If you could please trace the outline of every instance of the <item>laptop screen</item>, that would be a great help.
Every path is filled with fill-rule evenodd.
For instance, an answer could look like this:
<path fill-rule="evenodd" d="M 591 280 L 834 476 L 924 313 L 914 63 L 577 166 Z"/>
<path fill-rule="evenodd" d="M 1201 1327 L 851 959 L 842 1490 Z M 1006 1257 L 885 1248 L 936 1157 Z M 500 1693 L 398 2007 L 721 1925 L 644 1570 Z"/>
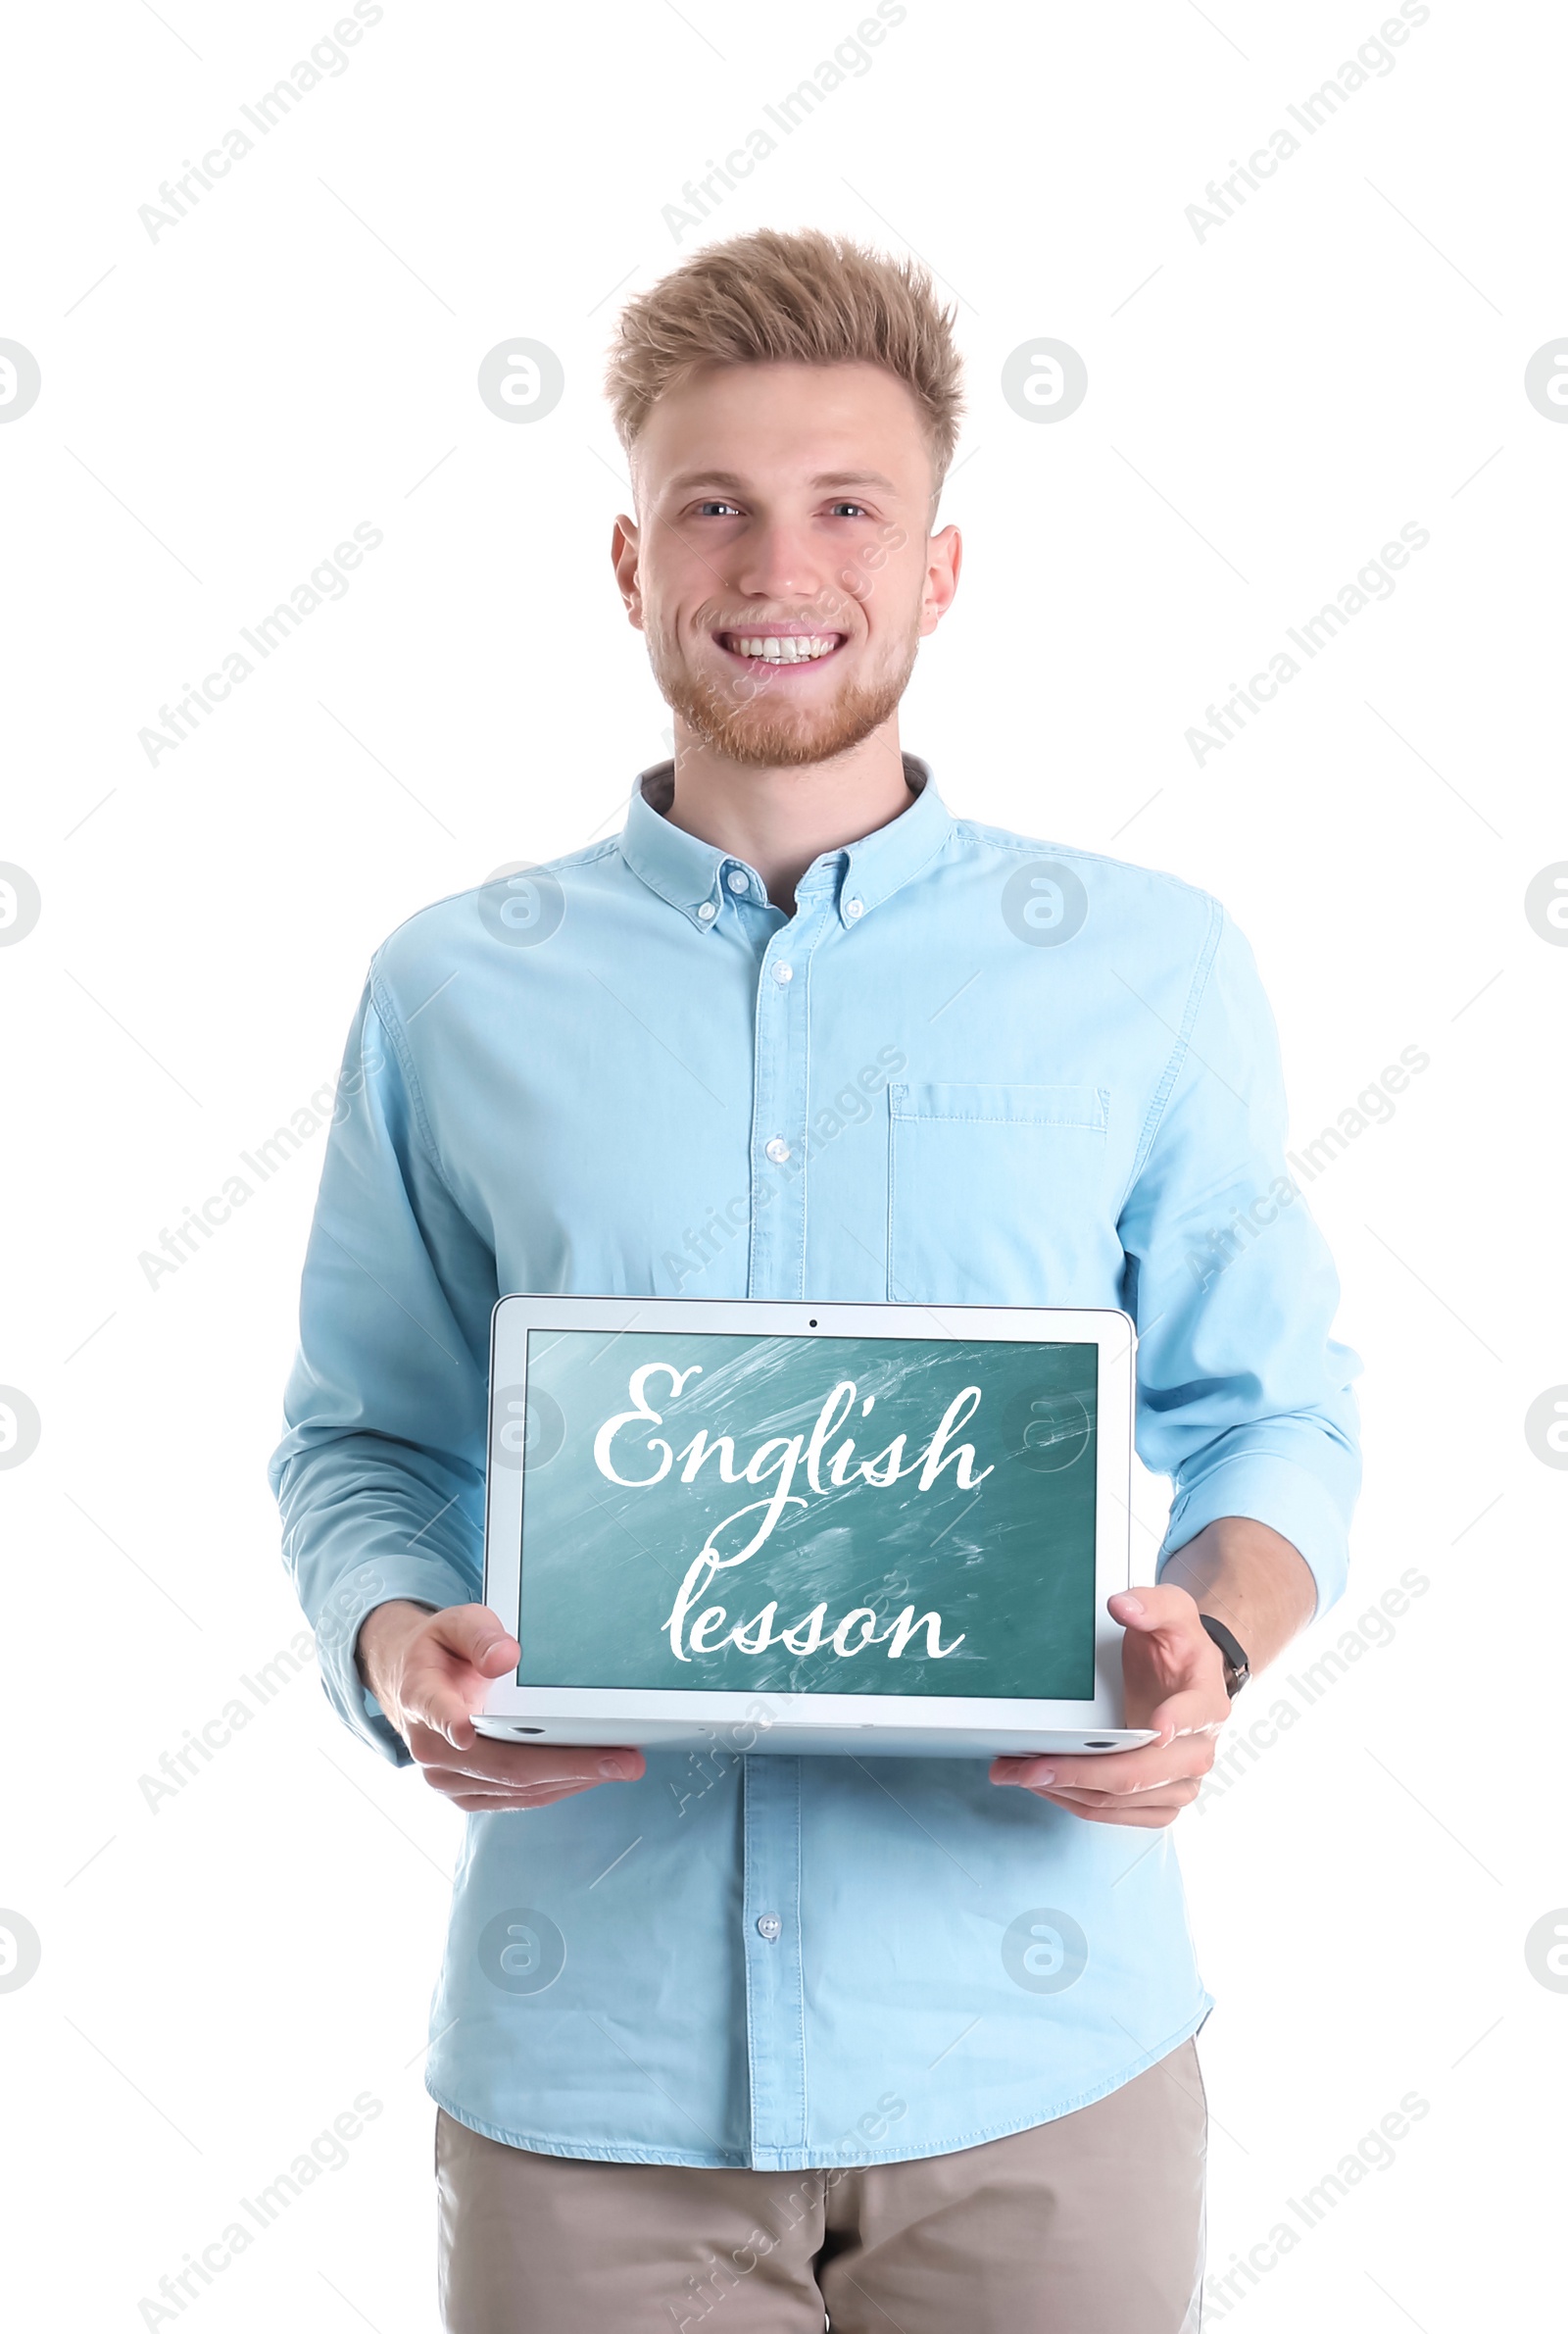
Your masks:
<path fill-rule="evenodd" d="M 514 1415 L 500 1437 L 523 1467 L 517 1682 L 552 1687 L 1088 1699 L 1094 1694 L 1098 1350 L 1093 1343 L 530 1329 L 526 1393 L 498 1398 Z"/>

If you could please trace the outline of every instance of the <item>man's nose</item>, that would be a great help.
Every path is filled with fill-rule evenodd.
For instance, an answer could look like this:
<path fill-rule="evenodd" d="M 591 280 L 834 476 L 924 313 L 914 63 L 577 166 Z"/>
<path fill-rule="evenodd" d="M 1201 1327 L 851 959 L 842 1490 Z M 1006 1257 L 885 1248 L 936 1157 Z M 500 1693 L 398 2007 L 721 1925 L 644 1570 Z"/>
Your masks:
<path fill-rule="evenodd" d="M 808 602 L 816 598 L 830 578 L 829 565 L 820 547 L 812 543 L 805 529 L 788 521 L 774 521 L 748 530 L 735 579 L 738 588 L 751 596 L 784 602 Z"/>

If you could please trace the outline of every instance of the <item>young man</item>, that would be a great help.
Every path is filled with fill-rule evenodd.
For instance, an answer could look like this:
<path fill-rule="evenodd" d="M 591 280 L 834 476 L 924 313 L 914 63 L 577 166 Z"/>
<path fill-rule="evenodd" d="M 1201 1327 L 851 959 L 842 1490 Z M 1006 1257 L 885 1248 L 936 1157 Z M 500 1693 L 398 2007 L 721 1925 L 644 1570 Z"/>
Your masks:
<path fill-rule="evenodd" d="M 1336 1276 L 1282 1160 L 1285 1118 L 1273 1029 L 1248 947 L 1215 901 L 1171 877 L 955 819 L 898 734 L 900 695 L 957 585 L 958 534 L 931 531 L 960 405 L 952 326 L 920 273 L 819 234 L 756 233 L 704 251 L 627 309 L 610 373 L 637 512 L 614 526 L 614 577 L 674 717 L 675 759 L 642 773 L 620 837 L 423 910 L 377 952 L 350 1045 L 304 1279 L 302 1344 L 272 1474 L 330 1697 L 350 1727 L 470 1814 L 432 2025 L 443 2309 L 451 2334 L 723 2328 L 730 2334 L 1175 2334 L 1198 2323 L 1205 2112 L 1193 2037 L 1205 2016 L 1168 1828 L 1208 1768 L 1233 1691 L 1341 1591 L 1356 1472 L 1352 1356 L 1330 1340 Z M 519 1650 L 478 1599 L 489 1311 L 512 1290 L 1126 1308 L 1140 1325 L 1139 1451 L 1177 1487 L 1156 1586 L 1120 1596 L 1128 1723 L 1158 1730 L 1150 1746 L 1091 1760 L 883 1761 L 546 1749 L 478 1739 L 466 1715 Z"/>

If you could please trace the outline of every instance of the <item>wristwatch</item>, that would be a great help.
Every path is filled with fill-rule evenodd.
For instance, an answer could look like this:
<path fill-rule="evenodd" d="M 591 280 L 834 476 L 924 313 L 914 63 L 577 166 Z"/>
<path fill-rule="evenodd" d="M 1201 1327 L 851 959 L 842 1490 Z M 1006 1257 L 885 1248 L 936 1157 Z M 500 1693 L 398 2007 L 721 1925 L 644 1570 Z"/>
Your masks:
<path fill-rule="evenodd" d="M 1234 1635 L 1224 1624 L 1207 1614 L 1200 1614 L 1200 1624 L 1222 1655 L 1225 1687 L 1229 1698 L 1234 1699 L 1250 1676 L 1250 1663 L 1247 1655 Z"/>

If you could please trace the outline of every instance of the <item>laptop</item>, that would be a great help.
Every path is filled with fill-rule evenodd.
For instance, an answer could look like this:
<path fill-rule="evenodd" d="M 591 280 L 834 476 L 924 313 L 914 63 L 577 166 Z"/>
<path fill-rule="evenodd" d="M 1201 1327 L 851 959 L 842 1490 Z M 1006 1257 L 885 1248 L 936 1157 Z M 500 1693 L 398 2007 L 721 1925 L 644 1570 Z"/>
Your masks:
<path fill-rule="evenodd" d="M 1114 1751 L 1153 1739 L 1121 1723 L 1120 1631 L 1104 1611 L 1106 1596 L 1129 1585 L 1129 1481 L 1136 1329 L 1120 1311 L 515 1295 L 499 1300 L 492 1326 L 483 1599 L 521 1645 L 517 1670 L 493 1682 L 475 1727 L 498 1739 L 682 1750 L 910 1757 Z"/>

